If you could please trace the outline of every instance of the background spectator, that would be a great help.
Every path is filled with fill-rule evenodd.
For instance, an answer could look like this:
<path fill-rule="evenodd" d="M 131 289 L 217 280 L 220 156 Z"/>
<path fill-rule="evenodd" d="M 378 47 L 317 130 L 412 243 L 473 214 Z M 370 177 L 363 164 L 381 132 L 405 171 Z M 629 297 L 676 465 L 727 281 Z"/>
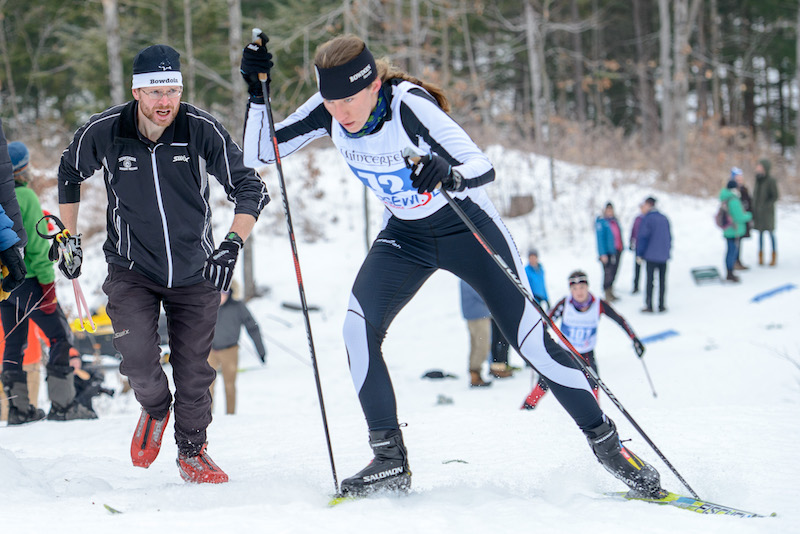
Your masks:
<path fill-rule="evenodd" d="M 737 256 L 734 265 L 734 270 L 747 270 L 750 268 L 741 263 L 741 254 L 743 239 L 750 237 L 750 231 L 752 227 L 752 210 L 751 208 L 752 202 L 750 194 L 744 181 L 743 173 L 741 169 L 734 166 L 731 170 L 731 179 L 736 181 L 739 194 L 743 210 L 751 213 L 751 220 L 746 221 L 744 233 L 739 239 L 737 245 Z"/>
<path fill-rule="evenodd" d="M 667 262 L 670 258 L 671 244 L 671 230 L 669 220 L 655 208 L 656 200 L 652 197 L 648 197 L 644 204 L 645 215 L 640 226 L 636 244 L 637 257 L 647 262 L 646 267 L 646 293 L 645 306 L 641 312 L 648 313 L 653 313 L 652 299 L 655 271 L 659 272 L 659 312 L 666 311 L 665 301 L 666 285 L 666 272 Z"/>
<path fill-rule="evenodd" d="M 221 370 L 223 377 L 225 393 L 227 414 L 234 414 L 236 406 L 236 380 L 238 371 L 239 353 L 239 339 L 242 327 L 245 327 L 256 348 L 259 359 L 265 365 L 267 352 L 264 345 L 258 325 L 244 302 L 237 299 L 238 285 L 233 281 L 230 291 L 221 291 L 220 296 L 221 300 L 212 347 L 209 356 L 209 364 L 216 370 Z M 215 381 L 211 383 L 210 390 L 213 398 Z"/>
<path fill-rule="evenodd" d="M 470 387 L 483 387 L 490 386 L 491 382 L 484 381 L 480 375 L 483 362 L 487 359 L 490 350 L 491 336 L 491 322 L 489 309 L 478 293 L 467 283 L 461 279 L 460 283 L 462 315 L 467 322 L 470 338 L 469 361 Z"/>
<path fill-rule="evenodd" d="M 776 179 L 770 175 L 771 163 L 765 159 L 761 159 L 756 167 L 756 178 L 753 196 L 752 211 L 754 228 L 759 231 L 759 265 L 764 265 L 763 244 L 763 232 L 768 232 L 771 240 L 772 252 L 770 266 L 775 266 L 777 261 L 776 241 L 774 236 L 775 226 L 775 204 L 779 197 Z"/>
<path fill-rule="evenodd" d="M 597 217 L 595 227 L 599 259 L 603 266 L 604 275 L 603 280 L 603 287 L 606 300 L 610 302 L 618 300 L 613 291 L 613 284 L 615 280 L 623 247 L 621 229 L 614 213 L 613 204 L 608 202 L 602 215 Z"/>
<path fill-rule="evenodd" d="M 643 202 L 639 205 L 640 213 L 635 219 L 632 227 L 629 244 L 629 249 L 636 254 L 636 241 L 641 223 L 647 211 L 645 203 Z M 641 262 L 637 256 L 634 262 L 634 277 L 632 294 L 636 295 L 639 291 L 639 287 L 641 267 Z"/>
<path fill-rule="evenodd" d="M 746 230 L 746 223 L 752 219 L 752 214 L 744 211 L 739 195 L 738 185 L 735 179 L 731 179 L 727 184 L 720 192 L 719 198 L 726 206 L 732 223 L 727 227 L 723 229 L 723 235 L 727 243 L 727 248 L 725 260 L 727 275 L 726 280 L 733 282 L 739 282 L 740 280 L 734 273 L 735 262 L 738 254 L 738 246 L 739 240 Z"/>

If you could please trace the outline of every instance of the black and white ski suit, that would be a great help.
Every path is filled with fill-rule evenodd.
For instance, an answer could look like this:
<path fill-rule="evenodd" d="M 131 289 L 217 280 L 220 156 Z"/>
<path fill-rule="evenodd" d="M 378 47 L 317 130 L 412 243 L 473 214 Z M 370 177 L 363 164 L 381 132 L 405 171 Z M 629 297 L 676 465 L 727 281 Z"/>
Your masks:
<path fill-rule="evenodd" d="M 511 236 L 481 186 L 494 180 L 494 167 L 463 129 L 439 107 L 431 95 L 417 85 L 397 79 L 385 82 L 381 90 L 389 100 L 387 116 L 374 132 L 360 138 L 350 138 L 325 108 L 320 93 L 314 95 L 285 120 L 275 126 L 281 158 L 291 154 L 314 139 L 328 135 L 353 172 L 386 206 L 384 225 L 371 248 L 354 282 L 344 326 L 344 336 L 353 380 L 370 430 L 398 428 L 396 400 L 381 350 L 382 342 L 394 317 L 438 268 L 448 270 L 474 287 L 487 304 L 502 331 L 517 351 L 549 381 L 556 396 L 582 430 L 600 425 L 603 416 L 584 375 L 545 330 L 540 316 L 488 255 L 438 190 L 421 195 L 412 186 L 409 172 L 400 153 L 410 146 L 420 155 L 432 152 L 446 159 L 465 179 L 467 190 L 451 195 L 519 278 L 524 268 Z M 245 129 L 244 150 L 246 164 L 255 166 L 275 161 L 265 105 L 250 103 Z M 527 276 L 521 276 L 522 283 L 528 286 Z"/>

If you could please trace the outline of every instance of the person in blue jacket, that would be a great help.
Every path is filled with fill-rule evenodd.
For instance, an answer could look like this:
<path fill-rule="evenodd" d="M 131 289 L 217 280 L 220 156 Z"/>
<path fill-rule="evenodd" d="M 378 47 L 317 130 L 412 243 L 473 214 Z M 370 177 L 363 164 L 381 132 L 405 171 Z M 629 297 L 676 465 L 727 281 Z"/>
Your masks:
<path fill-rule="evenodd" d="M 619 300 L 613 292 L 613 286 L 616 276 L 623 248 L 622 234 L 621 227 L 615 215 L 613 205 L 609 202 L 605 207 L 602 215 L 598 216 L 595 222 L 595 228 L 598 252 L 598 256 L 603 266 L 603 287 L 605 299 L 610 302 Z"/>
<path fill-rule="evenodd" d="M 643 208 L 645 215 L 641 223 L 636 244 L 636 251 L 637 259 L 641 258 L 646 264 L 646 295 L 645 306 L 641 312 L 648 313 L 653 313 L 652 299 L 655 271 L 659 272 L 659 312 L 665 312 L 666 272 L 667 262 L 670 258 L 671 242 L 671 230 L 669 220 L 655 208 L 656 200 L 652 197 L 648 197 Z"/>
<path fill-rule="evenodd" d="M 734 268 L 737 260 L 739 248 L 739 241 L 747 230 L 747 224 L 753 217 L 751 213 L 744 210 L 741 200 L 737 182 L 733 177 L 720 192 L 719 197 L 721 202 L 726 205 L 730 216 L 731 224 L 727 227 L 723 229 L 723 236 L 727 241 L 726 264 L 727 273 L 726 280 L 735 283 L 740 281 L 739 277 L 734 274 Z"/>
<path fill-rule="evenodd" d="M 538 259 L 538 251 L 535 249 L 530 249 L 528 256 L 529 260 L 529 264 L 525 267 L 525 271 L 532 290 L 533 296 L 537 303 L 543 304 L 545 310 L 549 310 L 550 306 L 545 280 L 545 271 Z"/>

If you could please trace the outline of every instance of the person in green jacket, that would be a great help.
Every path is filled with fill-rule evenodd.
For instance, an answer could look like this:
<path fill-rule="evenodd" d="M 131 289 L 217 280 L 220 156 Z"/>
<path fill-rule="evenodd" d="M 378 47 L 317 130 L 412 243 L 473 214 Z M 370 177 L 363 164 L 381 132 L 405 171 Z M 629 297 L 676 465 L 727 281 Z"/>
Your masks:
<path fill-rule="evenodd" d="M 731 223 L 723 229 L 723 235 L 727 242 L 726 264 L 727 274 L 726 280 L 733 282 L 740 282 L 739 277 L 734 274 L 734 267 L 737 257 L 739 240 L 746 231 L 747 222 L 752 219 L 752 214 L 744 210 L 739 196 L 738 183 L 732 178 L 721 191 L 719 195 L 721 202 L 725 205 L 730 216 Z"/>
<path fill-rule="evenodd" d="M 776 179 L 770 175 L 771 164 L 769 160 L 761 159 L 755 169 L 756 175 L 752 208 L 754 228 L 759 231 L 759 265 L 764 265 L 763 242 L 763 233 L 768 232 L 771 240 L 772 252 L 770 266 L 775 266 L 777 260 L 776 243 L 774 234 L 775 228 L 775 204 L 779 197 Z"/>
<path fill-rule="evenodd" d="M 96 419 L 97 415 L 76 400 L 73 369 L 69 362 L 69 344 L 66 329 L 57 311 L 58 305 L 56 297 L 53 263 L 48 258 L 49 243 L 36 232 L 36 225 L 43 216 L 42 208 L 35 192 L 26 186 L 29 180 L 28 166 L 30 153 L 23 143 L 17 141 L 8 144 L 14 174 L 15 190 L 28 240 L 24 248 L 24 260 L 27 272 L 24 282 L 14 290 L 10 297 L 0 303 L 0 316 L 6 337 L 3 355 L 2 381 L 9 398 L 15 395 L 15 402 L 9 405 L 8 425 L 38 421 L 45 417 L 44 412 L 30 404 L 27 389 L 27 378 L 22 366 L 24 349 L 28 335 L 28 322 L 31 318 L 44 332 L 50 340 L 49 360 L 47 366 L 47 383 L 51 406 L 47 419 L 61 421 L 80 419 Z M 43 222 L 42 231 L 47 226 Z"/>

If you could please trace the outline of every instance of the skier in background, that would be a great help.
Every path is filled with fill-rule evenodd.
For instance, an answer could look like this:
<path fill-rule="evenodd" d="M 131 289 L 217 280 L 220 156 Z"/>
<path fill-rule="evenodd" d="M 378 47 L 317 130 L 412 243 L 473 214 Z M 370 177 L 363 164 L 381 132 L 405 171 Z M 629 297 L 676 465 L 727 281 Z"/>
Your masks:
<path fill-rule="evenodd" d="M 568 279 L 571 296 L 563 298 L 556 303 L 549 313 L 550 318 L 554 320 L 561 318 L 561 331 L 570 343 L 580 354 L 586 363 L 598 374 L 598 369 L 594 353 L 597 340 L 599 318 L 604 314 L 616 322 L 626 332 L 633 342 L 634 349 L 639 359 L 643 356 L 645 348 L 625 319 L 605 300 L 596 298 L 588 289 L 588 276 L 583 271 L 573 271 Z M 522 409 L 533 410 L 549 389 L 547 382 L 541 377 L 522 405 Z M 587 377 L 596 398 L 598 397 L 598 384 L 592 378 Z"/>
<path fill-rule="evenodd" d="M 546 377 L 554 394 L 584 433 L 597 459 L 615 476 L 640 492 L 655 496 L 661 492 L 658 472 L 621 444 L 614 423 L 602 413 L 585 376 L 562 347 L 547 335 L 540 317 L 515 284 L 506 277 L 441 194 L 440 187 L 449 192 L 518 278 L 525 269 L 510 235 L 482 187 L 495 179 L 494 170 L 488 158 L 447 112 L 449 104 L 442 90 L 392 67 L 387 61 L 376 61 L 362 39 L 346 34 L 320 45 L 314 59 L 319 90 L 284 121 L 274 126 L 281 158 L 289 155 L 315 139 L 329 136 L 353 172 L 386 206 L 383 228 L 373 243 L 353 285 L 343 333 L 353 381 L 367 421 L 374 458 L 361 472 L 342 481 L 340 490 L 347 495 L 363 495 L 378 490 L 407 490 L 411 483 L 408 455 L 398 421 L 396 400 L 381 346 L 392 320 L 434 272 L 444 268 L 470 284 L 483 298 L 507 339 L 526 361 Z M 254 166 L 276 162 L 260 73 L 269 73 L 272 57 L 263 45 L 252 44 L 244 48 L 241 68 L 250 96 L 244 143 L 246 161 Z M 433 335 L 448 335 L 433 321 L 428 326 Z M 410 148 L 419 159 L 404 157 Z M 526 276 L 520 282 L 530 291 Z"/>

